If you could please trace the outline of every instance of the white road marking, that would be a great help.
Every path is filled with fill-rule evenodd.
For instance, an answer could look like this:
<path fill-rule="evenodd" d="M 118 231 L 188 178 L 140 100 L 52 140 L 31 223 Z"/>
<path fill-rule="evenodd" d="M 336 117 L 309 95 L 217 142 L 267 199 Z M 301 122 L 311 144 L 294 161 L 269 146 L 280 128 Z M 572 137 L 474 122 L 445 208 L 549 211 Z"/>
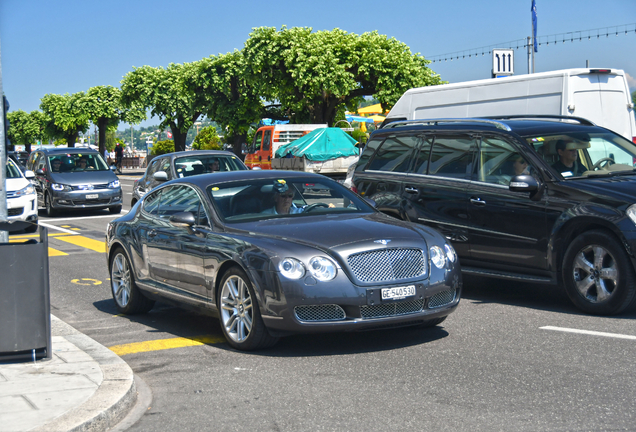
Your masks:
<path fill-rule="evenodd" d="M 565 328 L 549 326 L 543 326 L 545 327 L 540 327 L 540 329 L 557 331 L 589 335 L 598 336 L 617 338 L 621 339 L 636 340 L 636 336 L 620 334 L 593 331 Z"/>
<path fill-rule="evenodd" d="M 44 223 L 40 220 L 38 223 L 38 224 L 47 228 L 52 229 L 58 230 L 69 234 L 75 235 L 79 235 L 81 233 L 74 231 L 70 230 L 53 225 Z"/>
<path fill-rule="evenodd" d="M 63 221 L 73 221 L 86 219 L 107 218 L 115 218 L 119 217 L 128 212 L 128 210 L 123 210 L 123 208 L 120 214 L 93 216 L 80 217 L 64 218 L 59 218 L 51 219 L 51 221 L 56 221 L 54 222 Z M 41 223 L 39 224 L 43 225 L 45 224 Z"/>

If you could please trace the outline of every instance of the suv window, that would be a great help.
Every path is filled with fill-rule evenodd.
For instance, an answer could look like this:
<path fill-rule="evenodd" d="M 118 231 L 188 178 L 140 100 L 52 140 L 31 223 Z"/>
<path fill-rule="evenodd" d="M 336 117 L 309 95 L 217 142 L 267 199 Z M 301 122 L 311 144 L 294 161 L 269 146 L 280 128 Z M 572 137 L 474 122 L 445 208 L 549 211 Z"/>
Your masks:
<path fill-rule="evenodd" d="M 472 170 L 472 163 L 473 151 L 476 147 L 474 138 L 464 134 L 453 136 L 437 136 L 432 149 L 430 159 L 430 165 L 428 169 L 429 174 L 446 177 L 461 178 L 468 178 Z"/>
<path fill-rule="evenodd" d="M 421 139 L 421 142 L 419 148 L 418 153 L 415 159 L 414 172 L 418 174 L 427 174 L 428 171 L 430 155 L 433 142 L 433 136 L 426 136 Z"/>
<path fill-rule="evenodd" d="M 477 167 L 476 181 L 496 184 L 509 185 L 511 178 L 516 175 L 529 174 L 527 160 L 517 152 L 515 148 L 509 143 L 501 139 L 494 137 L 483 137 L 480 144 L 480 149 L 476 163 Z"/>
<path fill-rule="evenodd" d="M 355 171 L 363 171 L 365 168 L 372 155 L 374 155 L 377 149 L 383 141 L 379 139 L 370 139 L 367 143 L 356 165 Z"/>
<path fill-rule="evenodd" d="M 419 139 L 418 137 L 412 135 L 402 136 L 390 137 L 385 140 L 371 161 L 367 169 L 370 170 L 407 173 L 409 169 L 413 154 L 415 148 Z"/>

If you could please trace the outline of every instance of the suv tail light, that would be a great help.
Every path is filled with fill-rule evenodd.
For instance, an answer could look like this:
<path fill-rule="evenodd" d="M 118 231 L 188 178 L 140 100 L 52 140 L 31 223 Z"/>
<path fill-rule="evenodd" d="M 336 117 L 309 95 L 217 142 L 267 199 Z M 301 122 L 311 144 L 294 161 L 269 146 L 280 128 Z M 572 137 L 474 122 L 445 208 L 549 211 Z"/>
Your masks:
<path fill-rule="evenodd" d="M 355 185 L 352 184 L 350 189 L 355 193 L 358 193 L 358 191 Z"/>
<path fill-rule="evenodd" d="M 633 140 L 632 138 L 634 144 L 636 144 L 636 136 L 634 138 L 633 136 Z"/>

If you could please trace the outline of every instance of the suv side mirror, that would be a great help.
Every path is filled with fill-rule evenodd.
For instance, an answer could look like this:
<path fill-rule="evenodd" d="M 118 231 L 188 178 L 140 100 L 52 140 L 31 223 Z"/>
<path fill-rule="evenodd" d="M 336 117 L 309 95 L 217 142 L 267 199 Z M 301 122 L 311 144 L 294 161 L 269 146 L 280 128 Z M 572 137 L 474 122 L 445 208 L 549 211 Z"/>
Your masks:
<path fill-rule="evenodd" d="M 519 175 L 511 178 L 509 185 L 509 190 L 516 192 L 526 192 L 530 193 L 530 199 L 534 201 L 539 200 L 542 194 L 543 190 L 543 185 L 538 182 L 533 176 L 529 175 Z"/>

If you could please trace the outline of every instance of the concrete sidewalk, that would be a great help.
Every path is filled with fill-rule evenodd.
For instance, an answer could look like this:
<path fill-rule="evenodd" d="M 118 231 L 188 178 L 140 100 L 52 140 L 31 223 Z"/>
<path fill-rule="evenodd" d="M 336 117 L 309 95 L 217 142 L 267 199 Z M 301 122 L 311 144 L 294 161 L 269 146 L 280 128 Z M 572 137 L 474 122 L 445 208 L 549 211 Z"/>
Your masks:
<path fill-rule="evenodd" d="M 135 404 L 137 397 L 133 372 L 126 362 L 110 350 L 51 315 L 52 359 L 18 363 L 0 363 L 0 431 L 14 432 L 31 430 L 38 431 L 105 431 L 114 427 L 128 414 Z"/>

